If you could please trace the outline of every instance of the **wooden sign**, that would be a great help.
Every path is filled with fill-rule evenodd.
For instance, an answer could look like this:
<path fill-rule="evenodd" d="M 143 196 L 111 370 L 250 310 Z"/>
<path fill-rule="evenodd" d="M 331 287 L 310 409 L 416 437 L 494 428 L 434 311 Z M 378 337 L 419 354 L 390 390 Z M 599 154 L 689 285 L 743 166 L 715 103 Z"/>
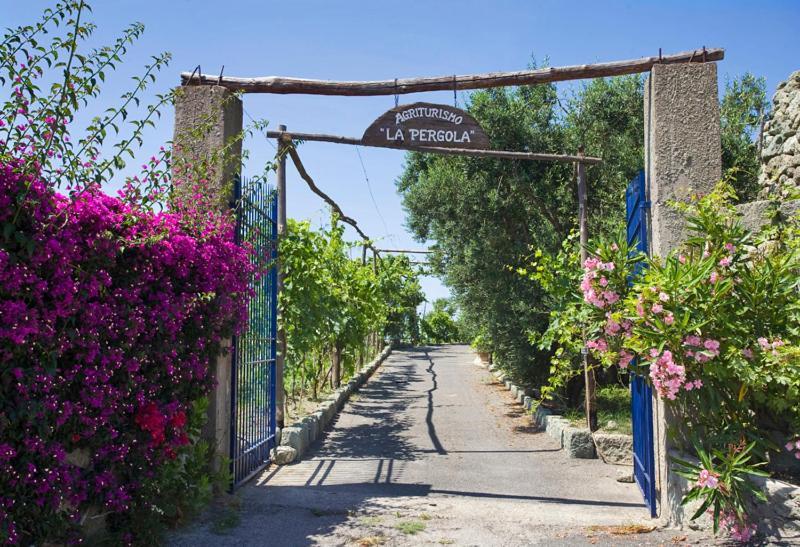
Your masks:
<path fill-rule="evenodd" d="M 447 105 L 418 102 L 407 105 L 400 105 L 383 114 L 367 128 L 362 138 L 363 145 L 382 146 L 396 146 L 405 148 L 434 147 L 486 150 L 490 148 L 489 139 L 477 121 L 469 114 L 463 110 Z"/>

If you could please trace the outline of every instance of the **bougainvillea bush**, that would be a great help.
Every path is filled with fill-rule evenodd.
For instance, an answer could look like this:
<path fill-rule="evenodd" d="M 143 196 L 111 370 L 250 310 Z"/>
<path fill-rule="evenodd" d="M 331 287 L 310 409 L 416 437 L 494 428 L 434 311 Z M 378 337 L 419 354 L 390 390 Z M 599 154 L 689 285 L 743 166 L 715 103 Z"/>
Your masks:
<path fill-rule="evenodd" d="M 19 162 L 7 161 L 0 165 L 0 310 L 0 427 L 3 435 L 0 445 L 0 539 L 23 543 L 67 533 L 91 505 L 111 514 L 124 514 L 137 504 L 149 503 L 137 497 L 144 483 L 157 476 L 161 465 L 178 457 L 190 442 L 186 424 L 194 402 L 210 389 L 209 360 L 219 353 L 221 340 L 245 322 L 249 277 L 252 272 L 245 249 L 234 245 L 231 232 L 213 224 L 199 234 L 186 230 L 180 213 L 136 211 L 121 200 L 90 189 L 74 200 L 62 197 L 31 174 L 19 171 Z"/>
<path fill-rule="evenodd" d="M 209 492 L 208 446 L 198 438 L 205 412 L 205 397 L 214 383 L 208 364 L 221 353 L 221 342 L 240 330 L 246 321 L 253 269 L 248 248 L 234 245 L 232 220 L 198 191 L 206 184 L 207 164 L 170 162 L 170 147 L 164 147 L 142 165 L 141 174 L 122 180 L 118 171 L 124 167 L 168 96 L 148 106 L 139 98 L 169 57 L 166 53 L 153 59 L 115 107 L 106 99 L 84 129 L 75 129 L 82 108 L 99 98 L 100 86 L 120 64 L 123 54 L 144 29 L 139 23 L 128 27 L 111 46 L 81 51 L 79 46 L 94 30 L 86 1 L 71 0 L 55 3 L 36 24 L 9 30 L 0 42 L 0 197 L 0 543 L 29 545 L 81 541 L 88 530 L 105 520 L 113 544 L 153 544 L 160 525 L 176 520 Z M 101 186 L 120 181 L 123 189 L 114 197 L 103 192 Z"/>
<path fill-rule="evenodd" d="M 647 376 L 658 394 L 683 419 L 681 431 L 668 432 L 685 441 L 701 457 L 700 465 L 678 461 L 680 472 L 695 483 L 685 501 L 701 500 L 695 519 L 708 509 L 713 515 L 715 526 L 724 525 L 736 539 L 748 540 L 756 528 L 748 517 L 750 504 L 763 497 L 747 477 L 764 474 L 766 465 L 780 471 L 782 459 L 800 458 L 800 297 L 798 290 L 800 268 L 798 220 L 776 217 L 756 234 L 745 230 L 738 219 L 732 189 L 722 182 L 712 193 L 679 206 L 689 221 L 691 236 L 683 246 L 667 257 L 650 259 L 629 289 L 627 281 L 634 273 L 628 250 L 618 243 L 600 245 L 585 265 L 581 289 L 587 316 L 588 347 L 605 367 L 635 368 L 637 373 Z"/>

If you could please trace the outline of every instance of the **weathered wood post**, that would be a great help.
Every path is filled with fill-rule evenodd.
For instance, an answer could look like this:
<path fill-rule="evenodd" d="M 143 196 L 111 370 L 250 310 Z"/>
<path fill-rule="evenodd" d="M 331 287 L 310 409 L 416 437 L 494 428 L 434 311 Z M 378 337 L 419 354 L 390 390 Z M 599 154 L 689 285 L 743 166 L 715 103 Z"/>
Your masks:
<path fill-rule="evenodd" d="M 242 102 L 234 93 L 220 86 L 186 86 L 176 90 L 173 159 L 173 164 L 176 174 L 180 175 L 180 166 L 188 162 L 192 163 L 203 162 L 208 164 L 208 183 L 197 189 L 214 198 L 221 210 L 230 208 L 233 195 L 234 179 L 241 171 Z M 231 354 L 228 352 L 218 357 L 211 365 L 211 372 L 216 384 L 209 397 L 208 419 L 202 434 L 214 451 L 214 465 L 218 466 L 230 455 L 231 415 L 231 375 L 232 369 Z M 224 345 L 230 349 L 231 340 L 227 340 Z M 176 187 L 176 192 L 180 192 L 182 187 Z"/>
<path fill-rule="evenodd" d="M 588 257 L 587 247 L 588 243 L 588 218 L 585 164 L 579 160 L 576 165 L 578 204 L 579 211 L 580 253 L 581 267 L 585 263 Z M 592 361 L 587 348 L 582 351 L 583 357 L 585 388 L 585 406 L 587 425 L 591 432 L 598 430 L 596 395 L 596 380 L 592 366 Z M 579 156 L 584 156 L 584 148 L 579 147 Z"/>
<path fill-rule="evenodd" d="M 284 428 L 285 403 L 284 371 L 287 346 L 286 333 L 280 311 L 279 311 L 277 336 L 278 340 L 278 353 L 276 357 L 276 417 L 277 427 Z M 278 138 L 278 160 L 276 174 L 276 180 L 278 203 L 277 234 L 279 243 L 285 237 L 286 229 L 286 146 L 282 138 Z M 284 273 L 281 264 L 282 260 L 279 252 L 278 255 L 277 276 L 278 298 L 282 297 L 284 285 Z M 285 125 L 279 125 L 279 131 L 284 133 L 287 129 Z"/>
<path fill-rule="evenodd" d="M 679 64 L 655 64 L 645 85 L 644 110 L 645 132 L 645 159 L 647 198 L 651 203 L 649 228 L 650 232 L 651 254 L 663 257 L 680 244 L 687 235 L 686 222 L 682 215 L 669 206 L 668 201 L 688 199 L 692 194 L 710 191 L 722 175 L 717 70 L 716 63 L 683 63 Z M 656 457 L 656 475 L 661 519 L 677 525 L 688 518 L 680 504 L 684 486 L 682 479 L 670 471 L 669 451 L 678 448 L 668 431 L 679 431 L 681 422 L 692 417 L 673 415 L 670 408 L 657 396 L 654 405 L 654 422 Z"/>

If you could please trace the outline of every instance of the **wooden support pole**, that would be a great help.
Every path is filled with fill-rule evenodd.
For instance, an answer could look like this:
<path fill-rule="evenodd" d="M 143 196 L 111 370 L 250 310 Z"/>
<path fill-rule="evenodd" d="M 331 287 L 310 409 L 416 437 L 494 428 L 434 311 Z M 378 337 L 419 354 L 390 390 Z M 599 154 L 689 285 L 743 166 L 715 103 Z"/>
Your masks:
<path fill-rule="evenodd" d="M 302 141 L 325 142 L 340 144 L 386 148 L 444 155 L 453 155 L 473 157 L 480 157 L 534 161 L 571 162 L 581 161 L 586 164 L 595 164 L 602 163 L 602 159 L 597 157 L 542 153 L 510 151 L 433 147 L 413 147 L 394 144 L 390 142 L 381 145 L 365 143 L 359 138 L 324 134 L 272 131 L 266 132 L 268 138 L 276 138 L 288 141 Z"/>
<path fill-rule="evenodd" d="M 332 364 L 332 376 L 333 380 L 334 388 L 339 388 L 341 384 L 341 378 L 342 374 L 341 367 L 341 350 L 338 345 L 334 345 L 332 356 L 333 363 Z"/>
<path fill-rule="evenodd" d="M 587 247 L 588 243 L 588 224 L 587 193 L 585 173 L 585 166 L 582 161 L 576 164 L 577 179 L 578 209 L 580 237 L 580 254 L 582 267 L 588 257 Z M 597 417 L 596 392 L 596 381 L 592 365 L 592 360 L 588 353 L 588 348 L 584 345 L 582 353 L 583 357 L 585 388 L 585 408 L 588 427 L 592 432 L 598 430 Z M 579 154 L 583 154 L 583 146 L 579 150 Z"/>
<path fill-rule="evenodd" d="M 284 372 L 287 346 L 286 333 L 283 318 L 279 316 L 278 325 L 278 354 L 276 358 L 276 421 L 278 427 L 284 428 L 285 395 L 284 384 Z M 278 139 L 278 152 L 276 178 L 278 208 L 277 229 L 279 242 L 285 237 L 287 220 L 286 207 L 286 144 Z M 277 276 L 278 296 L 281 297 L 284 286 L 284 275 L 282 265 L 282 259 L 279 252 L 277 264 Z M 279 130 L 286 131 L 286 125 L 280 125 Z"/>
<path fill-rule="evenodd" d="M 234 91 L 249 93 L 298 94 L 354 96 L 394 95 L 433 91 L 448 91 L 539 84 L 580 79 L 607 77 L 646 72 L 657 64 L 717 61 L 724 59 L 724 48 L 703 48 L 669 55 L 658 55 L 628 60 L 547 68 L 510 72 L 497 72 L 456 76 L 450 75 L 435 77 L 407 78 L 372 81 L 333 81 L 274 76 L 245 78 L 181 72 L 182 85 L 219 85 Z"/>

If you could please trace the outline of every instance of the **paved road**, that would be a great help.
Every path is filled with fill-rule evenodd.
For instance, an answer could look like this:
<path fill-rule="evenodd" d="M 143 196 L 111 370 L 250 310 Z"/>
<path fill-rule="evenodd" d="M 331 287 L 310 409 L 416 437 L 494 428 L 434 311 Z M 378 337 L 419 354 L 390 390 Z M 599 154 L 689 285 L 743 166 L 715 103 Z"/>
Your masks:
<path fill-rule="evenodd" d="M 615 482 L 619 469 L 596 460 L 570 460 L 548 435 L 534 432 L 523 410 L 484 368 L 472 364 L 474 357 L 466 346 L 442 346 L 394 352 L 362 390 L 348 403 L 330 430 L 298 464 L 268 469 L 261 477 L 239 491 L 238 513 L 230 514 L 231 509 L 215 508 L 202 522 L 170 538 L 173 545 L 265 545 L 276 546 L 331 545 L 592 545 L 655 545 L 703 541 L 696 537 L 666 530 L 632 534 L 623 532 L 653 527 L 636 486 Z"/>

